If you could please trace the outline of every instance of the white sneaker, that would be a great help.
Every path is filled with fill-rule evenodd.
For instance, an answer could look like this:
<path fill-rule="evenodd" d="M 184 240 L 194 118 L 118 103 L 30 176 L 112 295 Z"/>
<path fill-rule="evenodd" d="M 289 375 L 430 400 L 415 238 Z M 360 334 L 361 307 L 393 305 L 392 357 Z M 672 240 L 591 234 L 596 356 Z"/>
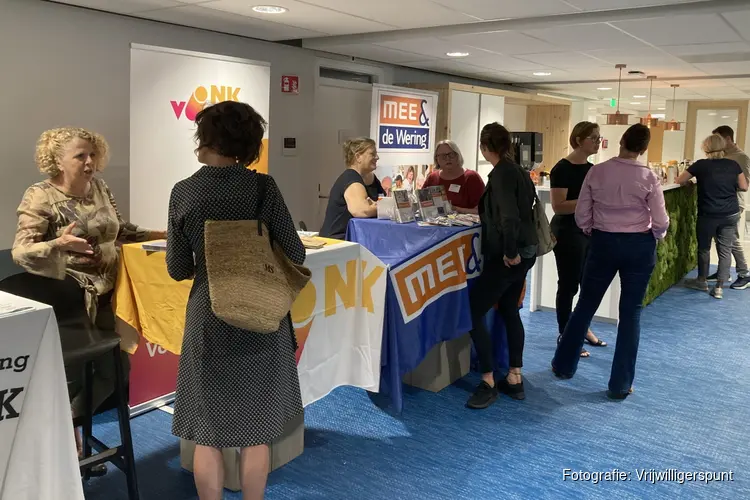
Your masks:
<path fill-rule="evenodd" d="M 718 287 L 714 287 L 710 292 L 710 295 L 717 299 L 722 299 L 723 297 L 723 288 Z"/>

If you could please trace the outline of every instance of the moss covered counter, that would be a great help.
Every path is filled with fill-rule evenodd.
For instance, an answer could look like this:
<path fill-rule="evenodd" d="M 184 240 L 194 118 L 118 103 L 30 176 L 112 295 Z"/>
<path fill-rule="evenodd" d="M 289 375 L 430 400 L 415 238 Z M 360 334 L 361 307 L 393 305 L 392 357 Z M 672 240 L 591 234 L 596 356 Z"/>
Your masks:
<path fill-rule="evenodd" d="M 649 304 L 668 289 L 677 283 L 691 270 L 696 266 L 697 258 L 695 231 L 697 215 L 697 194 L 695 184 L 685 186 L 669 185 L 663 187 L 666 205 L 671 220 L 668 234 L 664 241 L 659 244 L 657 250 L 657 264 L 651 279 L 644 304 Z M 543 310 L 554 311 L 558 277 L 554 256 L 551 252 L 538 260 L 532 271 L 530 291 L 530 311 Z M 617 322 L 619 314 L 620 281 L 617 275 L 605 295 L 595 317 L 600 321 Z M 553 215 L 550 199 L 549 188 L 539 186 L 537 191 L 549 218 Z"/>
<path fill-rule="evenodd" d="M 685 275 L 697 266 L 697 246 L 696 233 L 697 211 L 697 190 L 694 182 L 684 186 L 673 185 L 663 186 L 666 208 L 670 218 L 670 226 L 667 236 L 657 247 L 657 263 L 654 271 L 645 297 L 644 304 L 649 304 L 672 286 L 679 282 Z"/>

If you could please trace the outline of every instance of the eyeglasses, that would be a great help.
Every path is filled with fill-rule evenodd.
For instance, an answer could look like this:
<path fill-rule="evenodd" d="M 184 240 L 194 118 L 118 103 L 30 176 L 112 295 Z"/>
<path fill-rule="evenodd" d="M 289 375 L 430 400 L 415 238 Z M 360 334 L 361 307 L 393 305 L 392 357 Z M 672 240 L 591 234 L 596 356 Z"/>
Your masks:
<path fill-rule="evenodd" d="M 597 135 L 598 136 L 589 136 L 588 139 L 595 143 L 599 143 L 602 141 L 602 137 Z"/>
<path fill-rule="evenodd" d="M 456 159 L 458 155 L 454 152 L 450 152 L 452 153 L 440 154 L 436 155 L 437 160 L 445 160 L 449 159 L 454 160 Z"/>

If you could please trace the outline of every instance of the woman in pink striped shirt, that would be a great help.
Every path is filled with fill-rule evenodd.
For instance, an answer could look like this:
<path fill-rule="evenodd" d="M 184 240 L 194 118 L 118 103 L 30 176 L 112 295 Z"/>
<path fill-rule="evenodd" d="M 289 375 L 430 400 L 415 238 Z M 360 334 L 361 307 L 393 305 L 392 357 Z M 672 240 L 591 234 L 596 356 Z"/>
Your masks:
<path fill-rule="evenodd" d="M 587 175 L 578 200 L 575 215 L 577 224 L 591 239 L 578 302 L 565 329 L 552 362 L 552 369 L 559 378 L 570 378 L 575 374 L 584 340 L 592 319 L 613 279 L 619 273 L 621 284 L 619 312 L 618 336 L 607 394 L 611 399 L 624 399 L 630 393 L 634 377 L 640 333 L 640 320 L 642 305 L 650 278 L 656 263 L 656 242 L 666 236 L 669 225 L 660 179 L 646 166 L 638 162 L 637 158 L 649 148 L 650 132 L 646 126 L 638 124 L 630 127 L 621 138 L 619 156 L 592 167 Z"/>

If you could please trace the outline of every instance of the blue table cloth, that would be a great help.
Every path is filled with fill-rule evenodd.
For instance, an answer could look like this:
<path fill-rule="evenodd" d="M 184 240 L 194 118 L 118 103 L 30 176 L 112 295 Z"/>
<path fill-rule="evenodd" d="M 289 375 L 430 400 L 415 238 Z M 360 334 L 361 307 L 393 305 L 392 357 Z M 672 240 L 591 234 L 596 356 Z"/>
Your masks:
<path fill-rule="evenodd" d="M 401 413 L 403 406 L 402 377 L 415 369 L 433 347 L 441 342 L 458 338 L 470 331 L 472 326 L 469 305 L 469 288 L 480 268 L 482 260 L 479 248 L 479 228 L 430 226 L 420 226 L 415 223 L 401 224 L 390 221 L 371 219 L 353 219 L 349 222 L 346 239 L 363 245 L 388 266 L 388 272 L 381 367 L 380 392 L 389 396 L 396 411 Z M 507 373 L 508 355 L 504 324 L 493 309 L 487 317 L 495 348 L 496 371 Z M 452 277 L 457 284 L 441 288 L 440 294 L 422 293 L 441 277 L 449 283 Z M 454 265 L 450 255 L 460 256 L 466 268 L 462 285 Z M 432 273 L 421 270 L 422 260 L 433 254 L 441 255 L 431 269 Z M 405 285 L 403 274 L 410 272 L 410 281 Z M 410 294 L 414 300 L 409 304 L 406 296 Z M 435 273 L 442 275 L 436 279 Z"/>

